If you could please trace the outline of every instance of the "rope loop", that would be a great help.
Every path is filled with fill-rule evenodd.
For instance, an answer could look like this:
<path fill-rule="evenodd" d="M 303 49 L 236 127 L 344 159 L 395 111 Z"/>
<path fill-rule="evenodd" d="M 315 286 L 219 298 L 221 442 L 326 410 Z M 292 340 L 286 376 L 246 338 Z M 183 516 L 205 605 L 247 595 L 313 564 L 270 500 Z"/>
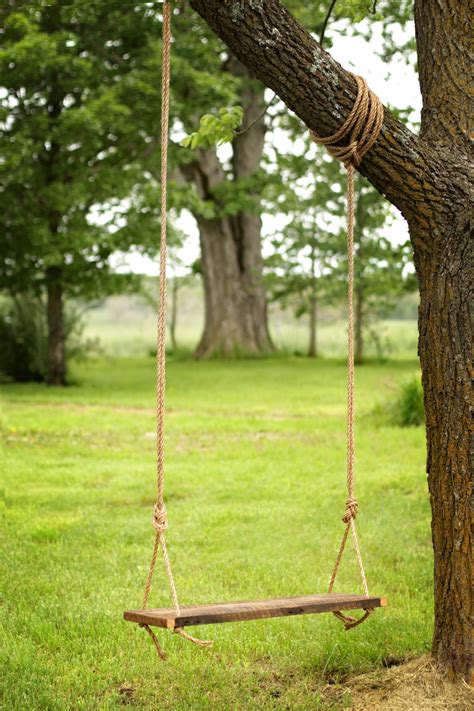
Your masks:
<path fill-rule="evenodd" d="M 168 521 L 166 508 L 163 506 L 161 507 L 157 502 L 154 506 L 152 524 L 157 533 L 160 534 L 167 530 L 168 526 Z"/>
<path fill-rule="evenodd" d="M 356 518 L 358 510 L 358 501 L 353 497 L 349 496 L 346 501 L 346 507 L 345 512 L 341 520 L 346 524 L 347 524 L 352 520 Z"/>
<path fill-rule="evenodd" d="M 378 137 L 382 126 L 384 115 L 384 110 L 379 98 L 368 86 L 364 78 L 356 75 L 352 75 L 357 83 L 358 91 L 354 104 L 347 118 L 340 128 L 332 135 L 325 137 L 319 136 L 314 130 L 310 129 L 310 136 L 316 143 L 325 145 L 330 155 L 343 162 L 347 168 L 350 164 L 358 168 L 364 156 L 374 144 Z M 348 142 L 345 146 L 339 144 L 348 138 Z"/>
<path fill-rule="evenodd" d="M 195 637 L 191 635 L 181 628 L 174 628 L 173 632 L 176 634 L 200 647 L 205 648 L 209 648 L 213 646 L 213 642 L 210 640 L 203 640 Z"/>

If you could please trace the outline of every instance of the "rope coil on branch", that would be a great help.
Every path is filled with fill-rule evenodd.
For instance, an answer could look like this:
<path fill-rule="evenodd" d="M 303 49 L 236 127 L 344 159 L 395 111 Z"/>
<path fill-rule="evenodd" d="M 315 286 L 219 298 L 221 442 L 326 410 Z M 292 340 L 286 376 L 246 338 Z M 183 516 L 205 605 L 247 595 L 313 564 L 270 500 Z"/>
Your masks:
<path fill-rule="evenodd" d="M 370 90 L 364 78 L 353 75 L 357 85 L 357 96 L 351 111 L 342 125 L 334 134 L 323 138 L 310 129 L 310 136 L 316 143 L 324 145 L 330 154 L 342 162 L 347 170 L 347 241 L 348 263 L 348 377 L 347 400 L 347 495 L 345 511 L 342 518 L 345 528 L 329 584 L 329 592 L 332 592 L 349 533 L 351 532 L 365 594 L 369 595 L 368 587 L 356 530 L 355 520 L 358 510 L 358 504 L 355 494 L 355 415 L 354 386 L 355 375 L 354 354 L 354 242 L 355 207 L 354 172 L 378 138 L 384 120 L 384 108 L 376 94 Z M 359 620 L 339 612 L 333 613 L 344 623 L 346 630 L 361 624 L 373 610 L 367 609 Z"/>
<path fill-rule="evenodd" d="M 356 99 L 350 113 L 341 127 L 332 135 L 325 137 L 319 136 L 314 130 L 310 129 L 311 138 L 317 143 L 325 146 L 329 153 L 334 157 L 343 162 L 347 169 L 350 166 L 358 167 L 366 153 L 371 149 L 378 137 L 382 126 L 384 115 L 384 110 L 379 98 L 368 86 L 365 79 L 357 75 L 352 75 L 357 83 L 358 91 Z M 347 139 L 349 143 L 339 145 Z"/>

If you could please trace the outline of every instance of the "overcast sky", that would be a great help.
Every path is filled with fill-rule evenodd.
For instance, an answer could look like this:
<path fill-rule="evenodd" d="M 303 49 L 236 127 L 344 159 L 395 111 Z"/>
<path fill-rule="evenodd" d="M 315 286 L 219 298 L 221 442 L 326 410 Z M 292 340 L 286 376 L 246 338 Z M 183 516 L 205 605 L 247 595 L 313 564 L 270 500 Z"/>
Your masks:
<path fill-rule="evenodd" d="M 418 123 L 421 109 L 421 99 L 417 76 L 413 67 L 399 57 L 386 64 L 376 54 L 378 48 L 382 46 L 381 33 L 381 23 L 373 23 L 373 38 L 370 43 L 359 37 L 352 37 L 335 34 L 331 53 L 342 66 L 366 78 L 370 86 L 380 98 L 383 103 L 400 108 L 412 107 L 414 111 L 413 118 Z M 199 247 L 197 227 L 193 218 L 189 213 L 184 212 L 178 221 L 178 226 L 188 237 L 180 255 L 185 263 L 190 264 L 199 256 Z M 134 253 L 125 256 L 119 255 L 113 260 L 118 269 L 151 275 L 158 275 L 158 262 Z M 408 235 L 406 223 L 399 213 L 394 208 L 395 218 L 386 235 L 394 242 L 404 242 Z M 263 214 L 263 235 L 274 232 L 279 218 Z M 414 35 L 414 26 L 412 22 L 403 33 L 399 27 L 394 26 L 395 41 L 401 44 L 407 37 Z M 337 29 L 336 22 L 333 29 Z"/>

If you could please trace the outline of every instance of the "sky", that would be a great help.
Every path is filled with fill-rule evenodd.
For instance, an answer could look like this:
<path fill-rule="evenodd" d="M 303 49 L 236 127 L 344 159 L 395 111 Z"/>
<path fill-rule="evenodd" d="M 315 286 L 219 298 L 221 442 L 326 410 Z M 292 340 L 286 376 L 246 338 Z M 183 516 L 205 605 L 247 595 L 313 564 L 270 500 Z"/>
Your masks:
<path fill-rule="evenodd" d="M 372 23 L 373 37 L 369 44 L 363 37 L 354 37 L 338 34 L 338 23 L 333 23 L 334 32 L 332 33 L 333 45 L 330 51 L 333 57 L 344 67 L 366 78 L 370 87 L 379 97 L 383 103 L 400 108 L 413 107 L 413 120 L 419 122 L 421 107 L 421 98 L 417 75 L 414 68 L 399 57 L 387 64 L 378 57 L 377 51 L 382 45 L 382 23 Z M 179 256 L 185 264 L 190 264 L 199 257 L 199 243 L 197 226 L 190 212 L 184 211 L 177 221 L 177 226 L 187 237 Z M 154 276 L 158 276 L 158 262 L 135 252 L 127 255 L 116 254 L 111 261 L 118 271 L 130 271 Z M 408 235 L 407 223 L 394 207 L 394 217 L 392 224 L 387 228 L 386 235 L 394 244 L 404 242 Z M 262 235 L 275 233 L 280 217 L 262 214 Z M 403 32 L 398 26 L 393 28 L 395 42 L 401 44 L 409 37 L 414 35 L 414 24 L 410 23 Z M 187 272 L 186 268 L 177 269 L 177 275 Z M 268 101 L 274 95 L 268 91 Z M 220 149 L 225 154 L 226 150 L 225 146 Z"/>

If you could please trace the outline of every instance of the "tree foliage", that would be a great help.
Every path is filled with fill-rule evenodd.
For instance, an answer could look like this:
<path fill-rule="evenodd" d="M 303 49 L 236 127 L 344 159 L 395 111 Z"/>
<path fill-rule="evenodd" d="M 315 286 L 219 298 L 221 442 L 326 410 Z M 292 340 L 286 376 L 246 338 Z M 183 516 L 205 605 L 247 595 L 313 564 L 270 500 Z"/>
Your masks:
<path fill-rule="evenodd" d="M 109 257 L 115 250 L 127 250 L 132 246 L 143 247 L 143 238 L 136 239 L 137 234 L 119 228 L 124 222 L 124 199 L 133 205 L 133 189 L 140 178 L 147 153 L 159 120 L 156 79 L 153 87 L 150 77 L 159 47 L 160 21 L 144 4 L 126 5 L 108 0 L 66 2 L 56 0 L 48 5 L 36 0 L 18 8 L 10 6 L 3 11 L 2 49 L 0 53 L 0 82 L 5 89 L 2 99 L 4 159 L 0 168 L 2 188 L 0 206 L 4 219 L 5 233 L 1 249 L 1 285 L 14 291 L 43 286 L 49 266 L 61 267 L 63 288 L 67 294 L 94 294 L 116 289 L 119 285 L 110 270 Z M 146 246 L 156 248 L 156 226 L 151 241 Z"/>

